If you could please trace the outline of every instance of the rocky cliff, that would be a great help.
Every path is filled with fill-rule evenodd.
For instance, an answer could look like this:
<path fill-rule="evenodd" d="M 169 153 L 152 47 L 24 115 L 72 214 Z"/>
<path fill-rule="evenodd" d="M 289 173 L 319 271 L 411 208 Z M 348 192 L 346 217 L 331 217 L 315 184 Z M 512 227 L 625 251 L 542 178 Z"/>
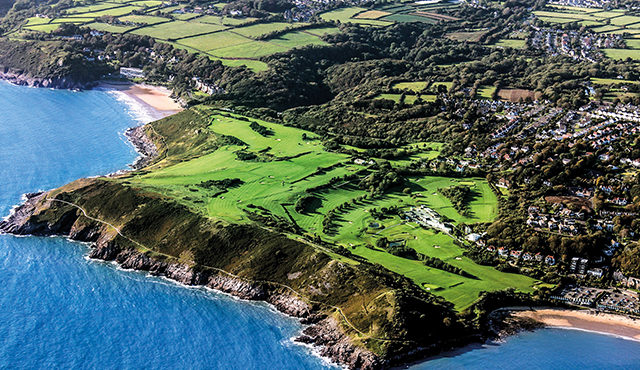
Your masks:
<path fill-rule="evenodd" d="M 67 77 L 33 77 L 25 73 L 9 70 L 11 69 L 0 69 L 0 79 L 5 80 L 13 84 L 24 86 L 60 89 L 71 89 L 80 90 L 89 89 L 96 86 L 98 82 L 87 82 L 81 83 Z"/>
<path fill-rule="evenodd" d="M 90 258 L 116 262 L 124 268 L 145 271 L 188 285 L 206 286 L 244 299 L 266 301 L 288 315 L 300 318 L 310 325 L 300 340 L 321 346 L 321 354 L 349 368 L 368 369 L 382 368 L 403 360 L 421 348 L 437 349 L 443 343 L 459 338 L 463 331 L 456 323 L 457 318 L 449 305 L 421 290 L 402 278 L 374 266 L 346 264 L 333 259 L 312 247 L 271 231 L 252 226 L 223 224 L 206 219 L 167 199 L 129 187 L 113 179 L 83 179 L 49 192 L 27 195 L 27 200 L 0 224 L 0 232 L 24 235 L 57 235 L 80 241 L 92 243 Z"/>

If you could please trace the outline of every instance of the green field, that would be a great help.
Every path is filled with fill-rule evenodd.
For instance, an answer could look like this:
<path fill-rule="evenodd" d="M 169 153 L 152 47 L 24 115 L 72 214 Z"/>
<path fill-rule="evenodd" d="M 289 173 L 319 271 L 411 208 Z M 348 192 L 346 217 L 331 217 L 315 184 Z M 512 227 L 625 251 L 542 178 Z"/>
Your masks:
<path fill-rule="evenodd" d="M 350 7 L 348 8 L 341 8 L 324 13 L 321 14 L 321 18 L 326 21 L 337 21 L 341 23 L 356 23 L 364 25 L 383 26 L 387 26 L 393 23 L 389 21 L 369 19 L 364 19 L 352 18 L 356 15 L 365 11 L 365 8 L 355 7 Z"/>
<path fill-rule="evenodd" d="M 376 99 L 380 99 L 391 100 L 397 103 L 400 102 L 401 94 L 384 93 L 377 96 Z M 419 97 L 416 95 L 405 94 L 404 104 L 414 104 Z M 435 95 L 424 94 L 426 95 L 420 95 L 423 101 L 430 102 L 437 100 Z"/>
<path fill-rule="evenodd" d="M 89 27 L 98 31 L 116 33 L 122 33 L 130 30 L 136 27 L 132 26 L 125 26 L 113 25 L 105 23 L 95 22 L 96 23 L 91 23 L 87 25 Z"/>
<path fill-rule="evenodd" d="M 424 81 L 418 81 L 416 82 L 403 82 L 397 83 L 393 85 L 393 88 L 404 90 L 407 90 L 415 92 L 419 92 L 423 90 L 428 86 L 428 82 Z"/>
<path fill-rule="evenodd" d="M 640 60 L 640 50 L 620 49 L 603 49 L 606 56 L 612 59 L 623 60 L 630 58 L 634 60 Z"/>
<path fill-rule="evenodd" d="M 627 45 L 629 47 L 633 49 L 640 49 L 640 40 L 634 40 L 628 39 L 624 41 Z"/>
<path fill-rule="evenodd" d="M 593 28 L 592 30 L 595 32 L 600 33 L 606 33 L 618 30 L 620 29 L 620 27 L 609 25 L 605 25 L 605 26 Z"/>
<path fill-rule="evenodd" d="M 132 31 L 132 33 L 149 36 L 155 38 L 163 40 L 176 39 L 223 30 L 227 27 L 224 26 L 194 22 L 178 21 L 172 21 L 172 22 L 153 25 Z"/>
<path fill-rule="evenodd" d="M 142 24 L 150 24 L 148 25 L 154 24 L 171 21 L 169 19 L 161 17 L 154 16 L 140 15 L 127 15 L 129 16 L 120 17 L 119 19 L 124 22 L 130 22 Z"/>
<path fill-rule="evenodd" d="M 590 79 L 593 84 L 600 85 L 624 84 L 640 84 L 640 81 L 635 81 L 620 79 L 616 79 L 596 78 L 592 78 Z"/>
<path fill-rule="evenodd" d="M 81 4 L 60 11 L 64 16 L 51 19 L 35 17 L 29 18 L 22 27 L 25 30 L 43 32 L 55 31 L 61 23 L 72 23 L 86 26 L 99 31 L 115 33 L 131 32 L 135 34 L 148 36 L 189 52 L 203 54 L 228 66 L 246 66 L 254 71 L 259 72 L 268 69 L 268 65 L 258 59 L 262 57 L 287 51 L 297 47 L 312 45 L 325 46 L 329 44 L 321 39 L 325 34 L 334 34 L 341 31 L 336 27 L 325 27 L 311 28 L 298 31 L 294 29 L 310 25 L 306 23 L 267 22 L 244 26 L 248 23 L 257 21 L 257 18 L 245 17 L 237 18 L 189 13 L 177 14 L 173 13 L 182 6 L 163 6 L 164 2 L 157 0 L 121 0 L 99 1 L 89 5 Z M 106 15 L 116 17 L 125 24 L 112 24 L 97 22 L 97 18 Z M 258 40 L 262 35 L 287 30 L 291 31 L 268 40 Z M 391 23 L 372 20 L 363 21 L 384 24 Z M 224 3 L 214 4 L 220 8 Z"/>
<path fill-rule="evenodd" d="M 485 99 L 492 99 L 494 94 L 496 90 L 496 86 L 491 86 L 483 85 L 478 88 L 477 93 L 477 97 Z"/>
<path fill-rule="evenodd" d="M 626 16 L 621 16 L 613 18 L 610 19 L 611 24 L 621 26 L 625 26 L 631 24 L 640 22 L 640 17 L 636 16 L 628 16 L 624 15 Z"/>
<path fill-rule="evenodd" d="M 274 54 L 280 52 L 284 52 L 290 49 L 289 48 L 280 46 L 274 43 L 262 41 L 249 41 L 247 43 L 209 50 L 208 53 L 216 57 L 225 58 L 240 58 L 255 59 L 260 57 Z"/>
<path fill-rule="evenodd" d="M 180 39 L 178 43 L 200 50 L 205 51 L 233 46 L 252 42 L 252 40 L 231 32 L 217 32 L 204 35 Z"/>
<path fill-rule="evenodd" d="M 219 16 L 206 15 L 201 17 L 196 20 L 201 23 L 208 23 L 222 25 L 232 26 L 236 26 L 240 25 L 257 20 L 257 18 L 235 18 Z"/>
<path fill-rule="evenodd" d="M 410 179 L 411 195 L 396 189 L 372 198 L 360 199 L 369 192 L 356 186 L 356 182 L 341 182 L 325 189 L 307 193 L 306 189 L 325 184 L 332 178 L 366 170 L 366 166 L 353 163 L 346 154 L 326 152 L 315 134 L 298 129 L 256 119 L 250 119 L 272 132 L 267 137 L 257 133 L 243 117 L 206 108 L 199 107 L 200 114 L 210 118 L 210 134 L 232 136 L 242 141 L 235 145 L 223 145 L 213 152 L 197 158 L 171 164 L 160 162 L 151 168 L 152 172 L 133 176 L 126 179 L 134 186 L 140 186 L 169 196 L 213 218 L 235 223 L 252 223 L 248 211 L 260 206 L 265 214 L 292 220 L 308 235 L 318 234 L 325 239 L 344 246 L 352 252 L 408 277 L 424 288 L 451 301 L 460 309 L 467 307 L 476 300 L 480 291 L 502 289 L 510 287 L 529 292 L 536 281 L 527 277 L 499 272 L 491 267 L 479 266 L 462 255 L 463 250 L 454 244 L 450 236 L 405 222 L 399 215 L 376 221 L 369 211 L 374 208 L 397 206 L 406 209 L 414 205 L 426 205 L 456 223 L 490 222 L 497 216 L 498 200 L 483 178 L 454 178 L 427 176 Z M 424 266 L 421 262 L 398 257 L 372 247 L 377 239 L 383 236 L 391 240 L 401 239 L 420 253 L 440 258 L 474 275 L 479 279 L 466 278 L 440 270 Z M 476 191 L 476 196 L 469 202 L 470 216 L 461 216 L 437 189 L 466 184 Z M 412 157 L 391 161 L 393 166 L 403 166 L 418 158 L 436 158 L 440 153 L 441 143 L 418 143 L 406 148 L 425 148 Z M 242 184 L 222 191 L 215 186 L 206 189 L 201 184 L 207 180 L 242 179 Z M 342 209 L 332 228 L 327 232 L 323 227 L 324 215 L 345 202 L 350 205 Z M 301 212 L 296 211 L 294 204 L 304 194 L 312 194 L 316 199 L 311 208 Z M 260 159 L 247 161 L 238 158 L 239 151 L 257 154 Z M 372 222 L 380 223 L 381 227 L 370 229 Z M 318 167 L 329 168 L 317 173 Z"/>
<path fill-rule="evenodd" d="M 293 24 L 281 22 L 275 22 L 269 23 L 257 24 L 243 27 L 235 28 L 234 32 L 247 37 L 256 37 L 272 32 L 277 31 L 281 31 L 290 28 L 295 28 L 296 26 L 300 26 L 303 24 Z"/>
<path fill-rule="evenodd" d="M 285 34 L 277 38 L 269 40 L 270 42 L 286 48 L 292 48 L 304 46 L 309 45 L 330 45 L 323 41 L 319 37 L 304 31 L 294 31 Z"/>
<path fill-rule="evenodd" d="M 508 47 L 516 49 L 522 49 L 526 47 L 526 40 L 514 39 L 499 39 L 494 45 L 494 46 L 501 47 Z"/>

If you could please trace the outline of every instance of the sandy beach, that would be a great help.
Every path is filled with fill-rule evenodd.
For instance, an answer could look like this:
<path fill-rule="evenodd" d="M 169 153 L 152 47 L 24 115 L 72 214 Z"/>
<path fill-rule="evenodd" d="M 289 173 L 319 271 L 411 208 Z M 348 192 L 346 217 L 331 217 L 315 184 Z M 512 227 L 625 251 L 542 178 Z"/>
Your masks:
<path fill-rule="evenodd" d="M 175 100 L 171 98 L 171 91 L 164 87 L 142 84 L 123 83 L 111 82 L 101 82 L 99 88 L 118 91 L 123 93 L 128 97 L 152 111 L 155 119 L 162 118 L 174 114 L 183 110 L 183 109 Z"/>
<path fill-rule="evenodd" d="M 635 320 L 626 316 L 603 313 L 591 310 L 545 309 L 540 309 L 516 311 L 512 311 L 513 316 L 524 318 L 530 318 L 543 323 L 550 327 L 556 327 L 578 329 L 615 335 L 636 340 L 640 340 L 640 320 Z"/>

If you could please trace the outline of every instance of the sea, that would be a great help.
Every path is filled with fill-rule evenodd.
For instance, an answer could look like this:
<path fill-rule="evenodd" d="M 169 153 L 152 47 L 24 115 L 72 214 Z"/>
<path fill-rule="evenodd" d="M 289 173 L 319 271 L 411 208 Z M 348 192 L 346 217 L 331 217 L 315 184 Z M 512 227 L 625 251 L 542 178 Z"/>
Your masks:
<path fill-rule="evenodd" d="M 311 348 L 297 344 L 292 340 L 304 327 L 296 320 L 282 315 L 266 304 L 242 301 L 224 294 L 200 288 L 188 288 L 144 273 L 122 270 L 113 264 L 87 259 L 88 246 L 61 238 L 17 237 L 0 234 L 0 369 L 63 369 L 76 368 L 107 369 L 329 369 L 338 367 L 315 355 Z M 54 188 L 78 178 L 106 174 L 126 168 L 138 156 L 124 136 L 125 129 L 150 121 L 151 114 L 121 93 L 97 90 L 82 92 L 28 88 L 0 82 L 0 215 L 8 215 L 24 193 Z M 545 329 L 512 337 L 502 344 L 473 346 L 409 366 L 416 369 L 518 369 L 536 368 L 543 369 L 640 368 L 640 344 L 612 336 L 568 330 Z"/>

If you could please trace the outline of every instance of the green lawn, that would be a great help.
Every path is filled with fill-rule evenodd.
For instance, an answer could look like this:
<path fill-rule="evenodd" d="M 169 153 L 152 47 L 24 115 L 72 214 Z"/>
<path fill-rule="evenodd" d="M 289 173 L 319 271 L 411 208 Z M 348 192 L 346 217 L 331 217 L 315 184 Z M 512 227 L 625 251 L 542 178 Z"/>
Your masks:
<path fill-rule="evenodd" d="M 129 30 L 130 30 L 136 27 L 130 26 L 123 26 L 113 25 L 105 23 L 94 22 L 87 25 L 89 27 L 98 31 L 116 33 L 122 33 Z"/>
<path fill-rule="evenodd" d="M 477 277 L 478 279 L 467 278 L 441 270 L 425 266 L 421 262 L 398 257 L 379 249 L 374 249 L 360 245 L 350 250 L 354 253 L 377 263 L 393 271 L 406 276 L 432 293 L 441 296 L 455 304 L 457 309 L 463 309 L 469 306 L 477 299 L 480 292 L 513 288 L 520 291 L 532 291 L 536 280 L 522 275 L 504 273 L 496 270 L 492 267 L 479 265 L 462 255 L 464 250 L 454 244 L 452 239 L 446 235 L 429 230 L 423 229 L 411 223 L 397 225 L 397 220 L 391 220 L 383 226 L 391 226 L 376 235 L 371 232 L 364 235 L 363 239 L 372 241 L 383 236 L 390 240 L 405 240 L 407 246 L 423 254 L 441 259 Z"/>

